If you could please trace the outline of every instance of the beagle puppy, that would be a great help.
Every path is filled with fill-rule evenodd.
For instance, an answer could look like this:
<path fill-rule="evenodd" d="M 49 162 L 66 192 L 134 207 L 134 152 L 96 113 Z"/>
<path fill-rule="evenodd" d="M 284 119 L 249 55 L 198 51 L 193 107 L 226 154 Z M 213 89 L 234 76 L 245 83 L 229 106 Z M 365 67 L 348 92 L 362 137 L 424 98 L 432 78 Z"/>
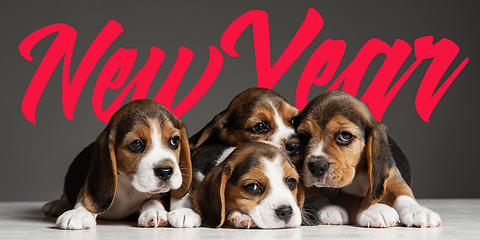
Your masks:
<path fill-rule="evenodd" d="M 285 152 L 269 144 L 261 143 L 249 143 L 237 147 L 226 159 L 212 169 L 192 193 L 192 200 L 194 208 L 202 217 L 204 224 L 211 227 L 220 227 L 226 225 L 237 228 L 288 228 L 300 226 L 302 219 L 301 208 L 304 198 L 303 189 L 298 185 L 299 179 L 298 173 Z"/>
<path fill-rule="evenodd" d="M 250 88 L 240 93 L 231 101 L 226 109 L 218 114 L 202 129 L 189 139 L 191 149 L 193 173 L 192 190 L 199 185 L 208 173 L 212 169 L 223 161 L 234 151 L 236 147 L 249 142 L 257 142 L 266 143 L 287 151 L 289 155 L 295 160 L 299 152 L 300 142 L 295 134 L 295 126 L 298 122 L 298 116 L 299 112 L 296 108 L 291 106 L 282 96 L 272 90 L 263 88 Z M 179 209 L 177 212 L 183 211 L 180 209 L 192 209 L 190 195 L 189 193 L 180 201 L 173 201 L 172 205 Z M 189 210 L 185 210 L 191 216 L 184 216 L 184 223 L 190 226 L 197 226 L 190 223 L 193 221 L 198 222 L 199 216 L 192 215 Z"/>
<path fill-rule="evenodd" d="M 280 95 L 272 90 L 263 88 L 250 88 L 237 95 L 230 103 L 226 109 L 217 115 L 201 130 L 189 139 L 190 143 L 194 173 L 193 186 L 196 186 L 213 167 L 224 160 L 236 147 L 245 143 L 254 142 L 259 142 L 266 143 L 287 151 L 290 157 L 296 160 L 300 149 L 300 142 L 295 133 L 295 128 L 299 121 L 298 117 L 299 113 L 298 109 L 292 106 Z M 203 156 L 197 158 L 196 153 L 204 148 L 210 148 L 213 155 L 209 157 Z"/>
<path fill-rule="evenodd" d="M 424 207 L 418 205 L 410 187 L 411 180 L 410 169 L 407 159 L 395 142 L 386 134 L 386 127 L 373 118 L 366 105 L 349 94 L 339 91 L 331 91 L 319 95 L 308 104 L 302 111 L 300 115 L 300 123 L 297 129 L 298 135 L 302 143 L 301 153 L 304 161 L 297 166 L 301 173 L 306 192 L 308 205 L 314 205 L 317 219 L 321 224 L 346 224 L 350 222 L 361 226 L 372 227 L 388 227 L 393 226 L 400 222 L 406 226 L 429 227 L 441 226 L 441 220 L 438 214 Z M 310 196 L 316 197 L 311 201 Z"/>
<path fill-rule="evenodd" d="M 106 127 L 93 143 L 86 147 L 74 160 L 70 166 L 66 175 L 64 185 L 64 192 L 60 199 L 43 205 L 42 211 L 48 216 L 59 216 L 56 223 L 61 229 L 87 229 L 96 227 L 96 218 L 115 220 L 119 220 L 139 213 L 138 224 L 144 227 L 155 227 L 165 225 L 177 219 L 171 219 L 168 212 L 170 198 L 180 198 L 186 194 L 190 186 L 192 175 L 190 152 L 186 130 L 182 122 L 160 103 L 150 100 L 137 100 L 125 105 L 114 114 Z"/>

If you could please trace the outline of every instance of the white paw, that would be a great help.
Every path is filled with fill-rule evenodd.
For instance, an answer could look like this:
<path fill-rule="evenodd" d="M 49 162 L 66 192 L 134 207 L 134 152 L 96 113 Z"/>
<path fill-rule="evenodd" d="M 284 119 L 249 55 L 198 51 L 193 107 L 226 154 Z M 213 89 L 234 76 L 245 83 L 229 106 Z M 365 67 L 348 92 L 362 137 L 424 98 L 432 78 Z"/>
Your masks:
<path fill-rule="evenodd" d="M 335 205 L 329 205 L 319 210 L 317 214 L 318 221 L 322 224 L 331 225 L 337 225 L 348 224 L 349 220 L 347 211 L 342 207 Z"/>
<path fill-rule="evenodd" d="M 250 216 L 239 212 L 238 211 L 234 211 L 228 218 L 230 225 L 236 228 L 248 228 L 257 227 L 257 226 Z"/>
<path fill-rule="evenodd" d="M 414 226 L 419 227 L 437 227 L 441 226 L 442 222 L 439 215 L 435 212 L 425 207 L 419 206 L 410 206 L 404 208 L 399 211 L 400 221 L 408 227 Z"/>
<path fill-rule="evenodd" d="M 59 228 L 63 229 L 78 230 L 95 228 L 96 224 L 96 220 L 93 214 L 89 212 L 85 209 L 83 208 L 79 208 L 81 209 L 74 209 L 67 211 L 64 213 L 57 219 L 56 224 Z"/>
<path fill-rule="evenodd" d="M 357 224 L 364 227 L 376 227 L 380 228 L 389 227 L 395 226 L 399 221 L 399 217 L 396 210 L 384 204 L 378 203 L 371 206 L 364 211 L 359 213 L 357 217 Z"/>
<path fill-rule="evenodd" d="M 68 202 L 69 201 L 61 200 L 63 199 L 58 199 L 45 204 L 42 208 L 42 211 L 45 215 L 50 217 L 55 216 L 59 216 L 62 214 L 66 211 L 72 208 Z"/>
<path fill-rule="evenodd" d="M 167 222 L 168 216 L 168 212 L 163 209 L 159 209 L 151 208 L 144 211 L 143 211 L 138 219 L 138 225 L 142 227 L 152 227 L 165 226 L 169 223 Z"/>
<path fill-rule="evenodd" d="M 169 222 L 171 226 L 178 228 L 188 228 L 199 227 L 201 224 L 201 218 L 199 214 L 195 213 L 192 209 L 188 208 L 181 208 L 176 210 L 175 210 L 168 213 L 168 222 Z"/>

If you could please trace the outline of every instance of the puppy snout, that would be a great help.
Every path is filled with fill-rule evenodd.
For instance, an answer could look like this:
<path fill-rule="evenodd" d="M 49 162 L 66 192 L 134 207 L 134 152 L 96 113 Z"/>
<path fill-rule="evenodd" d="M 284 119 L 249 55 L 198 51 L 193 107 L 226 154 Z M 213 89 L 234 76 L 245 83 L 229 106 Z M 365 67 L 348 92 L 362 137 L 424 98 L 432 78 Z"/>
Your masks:
<path fill-rule="evenodd" d="M 291 158 L 299 154 L 300 148 L 300 143 L 297 141 L 290 141 L 285 144 L 285 147 L 288 152 Z"/>
<path fill-rule="evenodd" d="M 159 167 L 154 169 L 155 174 L 160 180 L 165 181 L 169 180 L 172 177 L 173 173 L 173 168 L 169 166 L 167 167 Z"/>
<path fill-rule="evenodd" d="M 281 206 L 275 210 L 275 211 L 277 218 L 278 218 L 286 223 L 291 219 L 293 211 L 292 207 L 287 205 L 283 205 Z"/>
<path fill-rule="evenodd" d="M 330 165 L 328 162 L 324 161 L 314 161 L 309 163 L 308 164 L 308 168 L 313 175 L 317 177 L 321 177 L 325 175 L 328 170 Z"/>

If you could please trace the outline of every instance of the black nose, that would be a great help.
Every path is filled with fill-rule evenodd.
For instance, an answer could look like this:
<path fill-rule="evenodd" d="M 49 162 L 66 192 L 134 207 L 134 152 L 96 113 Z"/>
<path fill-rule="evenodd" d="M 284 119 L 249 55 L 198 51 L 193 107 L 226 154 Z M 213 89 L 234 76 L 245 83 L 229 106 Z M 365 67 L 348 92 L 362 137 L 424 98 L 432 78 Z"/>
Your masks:
<path fill-rule="evenodd" d="M 308 168 L 313 175 L 317 177 L 321 177 L 321 176 L 325 175 L 328 170 L 329 166 L 329 164 L 328 162 L 320 161 L 316 161 L 308 163 Z"/>
<path fill-rule="evenodd" d="M 171 177 L 173 173 L 173 168 L 171 167 L 159 167 L 154 169 L 155 175 L 159 177 L 160 180 L 165 181 L 169 180 Z"/>
<path fill-rule="evenodd" d="M 291 219 L 292 215 L 292 211 L 293 211 L 291 206 L 286 205 L 282 205 L 277 209 L 275 211 L 277 217 L 286 223 Z"/>
<path fill-rule="evenodd" d="M 292 142 L 287 142 L 285 145 L 285 147 L 288 152 L 290 156 L 291 157 L 295 156 L 299 154 L 300 144 L 299 142 L 294 141 Z"/>

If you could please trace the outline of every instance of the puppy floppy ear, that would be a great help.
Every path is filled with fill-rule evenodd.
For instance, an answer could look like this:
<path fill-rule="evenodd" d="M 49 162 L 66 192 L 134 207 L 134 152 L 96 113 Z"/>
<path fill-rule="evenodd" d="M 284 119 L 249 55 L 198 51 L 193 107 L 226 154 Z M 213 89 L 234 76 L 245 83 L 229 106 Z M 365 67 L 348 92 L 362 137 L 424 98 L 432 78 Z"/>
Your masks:
<path fill-rule="evenodd" d="M 232 171 L 231 165 L 221 164 L 211 170 L 207 176 L 193 192 L 192 197 L 192 203 L 197 213 L 199 213 L 202 218 L 202 222 L 206 225 L 212 227 L 220 227 L 224 224 L 226 211 L 225 194 L 227 183 L 231 175 Z"/>
<path fill-rule="evenodd" d="M 193 154 L 194 154 L 197 149 L 206 141 L 211 137 L 216 135 L 219 131 L 225 131 L 228 129 L 227 118 L 227 110 L 224 110 L 213 118 L 206 126 L 197 133 L 190 138 L 189 140 L 191 149 Z"/>
<path fill-rule="evenodd" d="M 95 214 L 99 214 L 105 212 L 111 205 L 115 197 L 117 185 L 117 166 L 115 152 L 115 132 L 111 132 L 109 126 L 96 138 L 98 139 L 94 142 L 93 151 L 90 167 L 85 183 L 83 196 L 84 198 L 84 205 L 87 210 Z"/>
<path fill-rule="evenodd" d="M 369 181 L 369 187 L 361 206 L 361 212 L 370 206 L 380 201 L 385 193 L 385 189 L 386 181 L 389 175 L 389 166 L 390 164 L 388 142 L 388 137 L 386 133 L 386 127 L 376 121 L 371 128 L 367 130 L 366 143 L 366 147 L 365 147 Z"/>
<path fill-rule="evenodd" d="M 192 180 L 192 167 L 191 160 L 189 143 L 185 127 L 179 120 L 179 128 L 181 132 L 180 141 L 180 152 L 179 167 L 181 172 L 182 178 L 182 185 L 178 189 L 174 189 L 170 191 L 171 197 L 176 198 L 180 198 L 184 196 L 188 191 L 190 187 Z"/>
<path fill-rule="evenodd" d="M 302 183 L 298 183 L 297 186 L 297 204 L 300 209 L 300 211 L 302 211 L 305 199 L 305 196 L 304 187 Z"/>

